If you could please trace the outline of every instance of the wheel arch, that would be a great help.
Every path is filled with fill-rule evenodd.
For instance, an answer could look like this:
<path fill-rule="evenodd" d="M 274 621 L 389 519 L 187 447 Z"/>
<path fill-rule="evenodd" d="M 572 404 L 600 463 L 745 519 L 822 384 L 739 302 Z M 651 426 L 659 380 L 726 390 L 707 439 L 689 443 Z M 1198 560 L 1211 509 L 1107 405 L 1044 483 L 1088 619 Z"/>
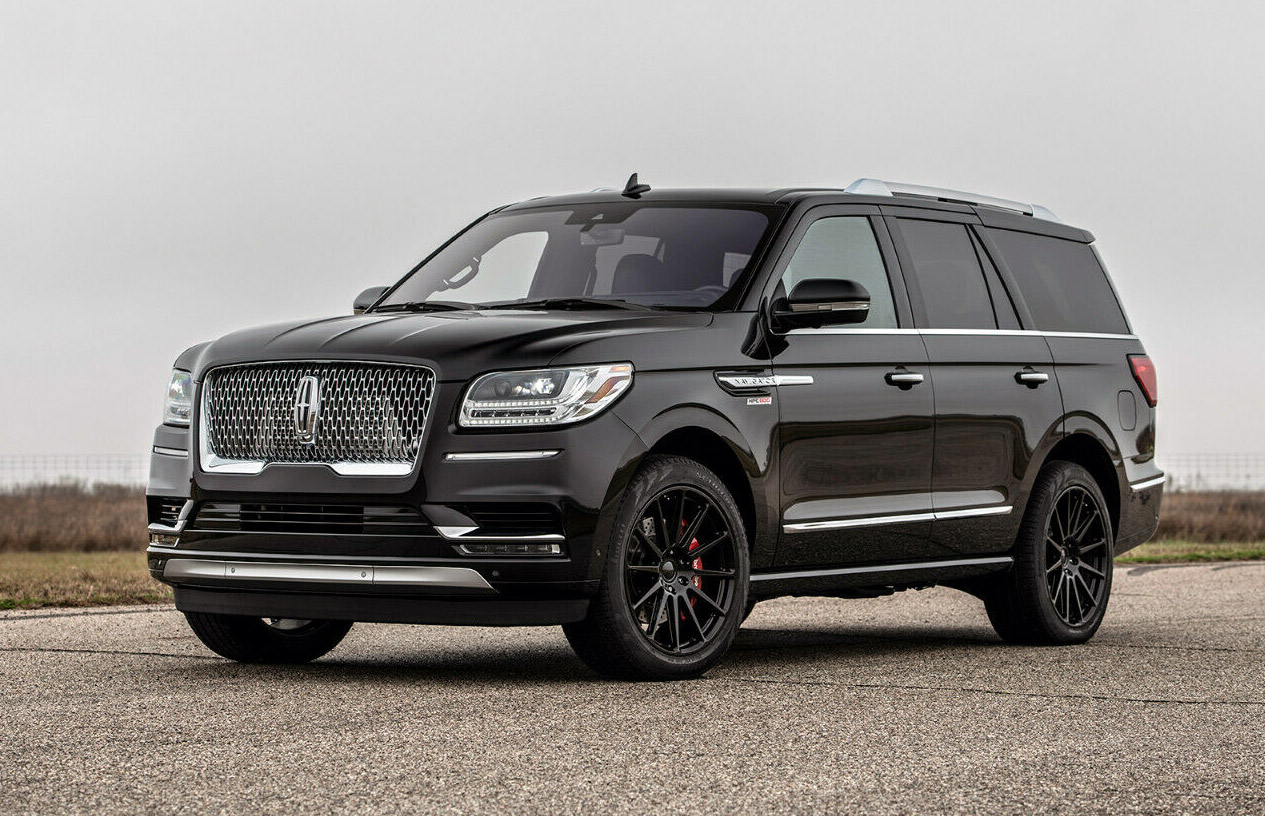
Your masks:
<path fill-rule="evenodd" d="M 773 522 L 777 517 L 776 493 L 769 495 L 770 485 L 777 483 L 771 478 L 769 457 L 757 455 L 741 431 L 714 411 L 698 406 L 683 406 L 659 415 L 639 433 L 644 449 L 631 464 L 634 471 L 649 455 L 679 455 L 695 461 L 714 472 L 730 491 L 739 507 L 755 566 L 764 551 L 771 557 L 776 538 Z"/>
<path fill-rule="evenodd" d="M 1106 501 L 1114 535 L 1119 533 L 1122 508 L 1121 472 L 1117 457 L 1113 457 L 1111 451 L 1114 447 L 1114 441 L 1106 442 L 1089 426 L 1064 434 L 1050 449 L 1041 463 L 1042 469 L 1048 463 L 1054 461 L 1065 461 L 1080 465 L 1093 477 Z"/>

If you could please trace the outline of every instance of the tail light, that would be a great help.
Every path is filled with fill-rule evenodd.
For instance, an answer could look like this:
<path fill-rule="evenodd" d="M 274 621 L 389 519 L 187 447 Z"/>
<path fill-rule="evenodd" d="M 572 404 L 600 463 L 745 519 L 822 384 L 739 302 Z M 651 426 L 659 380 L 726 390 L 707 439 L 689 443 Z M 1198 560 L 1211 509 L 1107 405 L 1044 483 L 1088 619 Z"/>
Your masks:
<path fill-rule="evenodd" d="M 1157 379 L 1154 365 L 1147 355 L 1129 355 L 1129 360 L 1133 375 L 1150 406 L 1156 406 L 1158 397 L 1157 386 Z"/>

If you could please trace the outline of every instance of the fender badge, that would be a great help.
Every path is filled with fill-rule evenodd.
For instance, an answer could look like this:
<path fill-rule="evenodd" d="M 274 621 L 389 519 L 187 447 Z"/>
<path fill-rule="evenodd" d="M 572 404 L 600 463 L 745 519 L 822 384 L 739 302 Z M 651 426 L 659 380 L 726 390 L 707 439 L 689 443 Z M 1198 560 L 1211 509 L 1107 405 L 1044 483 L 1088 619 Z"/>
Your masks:
<path fill-rule="evenodd" d="M 746 404 L 747 406 L 770 405 L 772 404 L 772 396 L 762 396 L 758 397 L 751 397 L 747 399 Z"/>

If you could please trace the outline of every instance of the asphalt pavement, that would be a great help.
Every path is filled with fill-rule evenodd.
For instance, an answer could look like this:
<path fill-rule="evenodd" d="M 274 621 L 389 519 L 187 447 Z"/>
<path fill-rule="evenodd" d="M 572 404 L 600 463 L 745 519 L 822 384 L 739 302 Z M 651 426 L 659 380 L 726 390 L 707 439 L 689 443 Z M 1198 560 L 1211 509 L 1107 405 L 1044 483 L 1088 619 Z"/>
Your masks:
<path fill-rule="evenodd" d="M 207 652 L 170 607 L 0 613 L 0 812 L 9 813 L 721 813 L 1264 813 L 1265 805 L 1265 563 L 1119 568 L 1107 621 L 1090 645 L 1061 648 L 1010 648 L 993 636 L 979 601 L 949 589 L 935 589 L 872 600 L 782 599 L 758 605 L 725 662 L 699 681 L 634 685 L 598 679 L 573 657 L 558 628 L 508 629 L 358 625 L 339 648 L 316 664 L 283 668 L 235 665 Z"/>

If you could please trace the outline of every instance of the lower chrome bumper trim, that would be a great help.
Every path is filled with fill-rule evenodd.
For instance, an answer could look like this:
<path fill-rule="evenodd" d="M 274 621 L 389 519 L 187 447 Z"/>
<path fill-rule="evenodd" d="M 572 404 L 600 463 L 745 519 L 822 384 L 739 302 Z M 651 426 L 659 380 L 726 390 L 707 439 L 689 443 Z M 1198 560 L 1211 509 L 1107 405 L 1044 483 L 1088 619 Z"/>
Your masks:
<path fill-rule="evenodd" d="M 422 587 L 437 587 L 495 591 L 479 572 L 467 567 L 409 566 L 234 561 L 185 558 L 171 558 L 164 565 L 163 578 L 175 582 L 209 579 L 235 581 L 262 581 L 373 586 Z"/>

